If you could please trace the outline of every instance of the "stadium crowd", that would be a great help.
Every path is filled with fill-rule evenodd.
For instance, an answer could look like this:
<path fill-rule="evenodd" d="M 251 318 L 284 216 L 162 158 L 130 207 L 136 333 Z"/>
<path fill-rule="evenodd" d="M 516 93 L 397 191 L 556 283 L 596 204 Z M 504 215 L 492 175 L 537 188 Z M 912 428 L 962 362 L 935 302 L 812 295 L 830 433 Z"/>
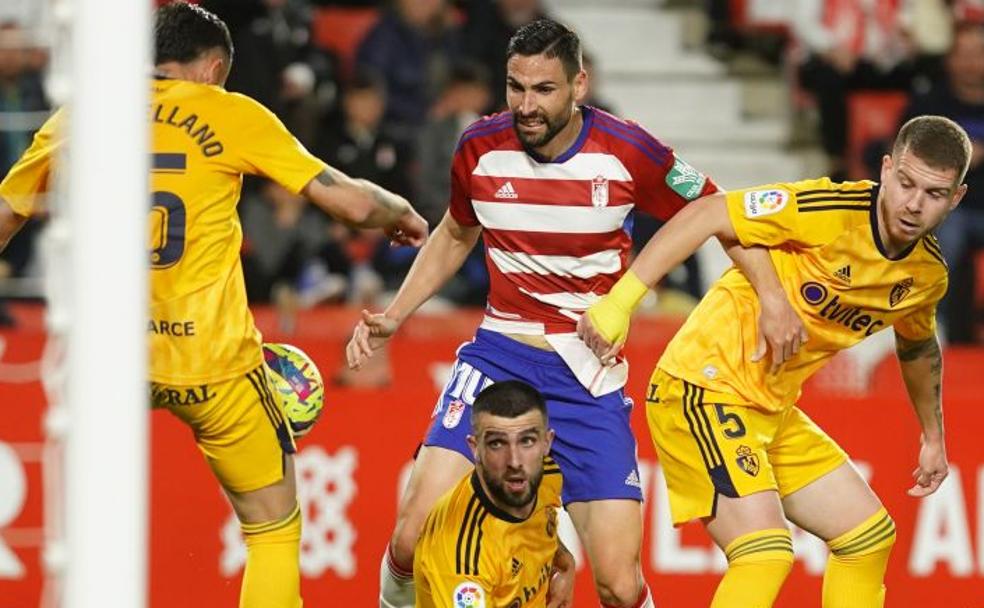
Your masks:
<path fill-rule="evenodd" d="M 368 179 L 408 198 L 433 227 L 446 211 L 450 183 L 449 166 L 457 137 L 475 118 L 504 108 L 504 54 L 509 37 L 520 27 L 550 12 L 542 0 L 347 0 L 199 0 L 230 25 L 237 56 L 226 88 L 249 95 L 271 109 L 312 153 L 353 176 Z M 941 311 L 950 343 L 982 343 L 984 243 L 984 4 L 978 0 L 805 0 L 787 3 L 781 24 L 764 30 L 744 18 L 753 1 L 703 0 L 708 19 L 707 51 L 725 61 L 746 50 L 765 51 L 788 77 L 792 102 L 817 115 L 815 138 L 828 158 L 832 178 L 868 178 L 887 142 L 862 136 L 864 100 L 874 99 L 874 111 L 895 113 L 891 131 L 909 117 L 932 113 L 952 117 L 972 136 L 974 147 L 966 199 L 940 230 L 940 241 L 954 279 Z M 246 236 L 242 253 L 250 301 L 276 303 L 288 324 L 291 310 L 327 303 L 379 304 L 398 286 L 413 260 L 415 250 L 391 247 L 382 233 L 352 230 L 332 221 L 300 198 L 271 183 L 257 180 L 245 184 L 240 212 Z M 0 175 L 5 175 L 51 107 L 44 88 L 50 52 L 36 35 L 38 10 L 29 2 L 6 2 L 0 10 Z M 0 299 L 18 294 L 9 280 L 37 274 L 36 238 L 44 218 L 36 218 L 0 258 Z M 481 250 L 477 250 L 437 299 L 447 306 L 483 306 L 488 280 Z M 696 297 L 701 294 L 693 259 L 680 288 Z M 642 244 L 657 226 L 640 220 L 635 226 L 637 241 Z M 0 324 L 15 323 L 0 300 Z M 585 103 L 608 109 L 592 92 Z M 893 91 L 895 96 L 872 96 L 871 91 Z M 761 39 L 771 36 L 777 44 L 762 46 Z"/>

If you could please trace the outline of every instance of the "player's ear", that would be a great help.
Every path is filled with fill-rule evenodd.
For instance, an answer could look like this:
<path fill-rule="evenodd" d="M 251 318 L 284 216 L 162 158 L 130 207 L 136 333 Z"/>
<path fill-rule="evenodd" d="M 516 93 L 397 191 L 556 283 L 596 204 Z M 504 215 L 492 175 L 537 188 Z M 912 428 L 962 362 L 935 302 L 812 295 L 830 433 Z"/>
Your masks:
<path fill-rule="evenodd" d="M 962 184 L 958 186 L 952 199 L 949 206 L 948 211 L 952 211 L 960 202 L 962 200 L 968 189 L 968 187 L 966 184 Z"/>
<path fill-rule="evenodd" d="M 548 429 L 545 437 L 546 445 L 546 453 L 550 452 L 555 435 L 555 431 L 551 428 L 552 429 Z"/>
<path fill-rule="evenodd" d="M 469 447 L 472 453 L 474 460 L 477 460 L 478 455 L 477 454 L 478 440 L 475 435 L 469 434 L 466 439 Z"/>
<path fill-rule="evenodd" d="M 882 160 L 880 174 L 880 183 L 883 184 L 885 183 L 887 178 L 891 173 L 893 166 L 893 160 L 891 154 L 884 154 Z"/>
<path fill-rule="evenodd" d="M 582 103 L 586 97 L 588 89 L 588 79 L 587 72 L 582 68 L 575 76 L 573 80 L 573 92 L 576 103 Z"/>

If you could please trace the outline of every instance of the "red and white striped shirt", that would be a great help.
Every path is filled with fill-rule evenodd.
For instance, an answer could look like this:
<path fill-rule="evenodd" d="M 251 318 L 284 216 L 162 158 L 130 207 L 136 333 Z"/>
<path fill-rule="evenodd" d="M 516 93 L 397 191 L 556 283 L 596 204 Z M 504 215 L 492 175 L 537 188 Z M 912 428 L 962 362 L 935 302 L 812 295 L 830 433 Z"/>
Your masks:
<path fill-rule="evenodd" d="M 481 119 L 464 131 L 453 158 L 450 212 L 453 218 L 464 226 L 482 225 L 491 283 L 483 328 L 504 333 L 544 335 L 593 395 L 605 394 L 624 385 L 628 367 L 623 363 L 604 369 L 574 332 L 578 316 L 607 292 L 627 268 L 634 209 L 638 208 L 659 219 L 667 220 L 688 201 L 718 190 L 713 182 L 674 155 L 673 151 L 637 125 L 585 105 L 581 133 L 569 149 L 554 160 L 538 159 L 525 152 L 513 129 L 511 113 L 507 112 Z"/>

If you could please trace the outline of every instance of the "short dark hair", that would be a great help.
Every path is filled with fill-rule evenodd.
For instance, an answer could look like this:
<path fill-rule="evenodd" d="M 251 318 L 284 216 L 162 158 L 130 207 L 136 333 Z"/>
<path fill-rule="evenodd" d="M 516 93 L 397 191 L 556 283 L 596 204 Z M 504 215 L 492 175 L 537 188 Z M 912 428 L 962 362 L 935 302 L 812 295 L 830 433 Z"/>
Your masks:
<path fill-rule="evenodd" d="M 199 6 L 190 4 L 182 0 L 164 5 L 156 11 L 154 31 L 155 41 L 155 65 L 170 62 L 189 63 L 197 59 L 205 52 L 214 49 L 220 49 L 226 54 L 227 60 L 231 63 L 234 51 L 231 36 L 225 23 L 213 13 Z"/>
<path fill-rule="evenodd" d="M 539 19 L 520 28 L 511 38 L 507 47 L 506 58 L 507 62 L 513 55 L 532 56 L 542 54 L 549 58 L 560 58 L 569 81 L 573 79 L 582 69 L 582 55 L 581 44 L 577 34 L 565 26 L 555 21 L 548 19 Z"/>
<path fill-rule="evenodd" d="M 471 418 L 472 428 L 476 430 L 477 417 L 482 413 L 487 413 L 491 415 L 508 418 L 515 418 L 535 409 L 541 413 L 545 422 L 547 418 L 547 411 L 544 398 L 534 387 L 515 379 L 495 383 L 482 390 L 473 403 Z"/>
<path fill-rule="evenodd" d="M 969 137 L 963 128 L 951 119 L 935 115 L 918 116 L 908 121 L 901 127 L 892 149 L 892 155 L 896 158 L 906 150 L 932 167 L 943 170 L 955 170 L 958 176 L 957 184 L 962 183 L 968 168 L 972 152 L 972 147 Z"/>

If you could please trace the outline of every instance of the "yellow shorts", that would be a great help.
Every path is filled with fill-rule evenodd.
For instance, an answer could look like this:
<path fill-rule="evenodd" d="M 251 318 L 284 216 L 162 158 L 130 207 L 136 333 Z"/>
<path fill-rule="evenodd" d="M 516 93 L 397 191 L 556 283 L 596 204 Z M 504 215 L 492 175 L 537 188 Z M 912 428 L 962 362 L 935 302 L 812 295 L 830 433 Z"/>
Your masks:
<path fill-rule="evenodd" d="M 265 365 L 261 365 L 242 377 L 211 384 L 191 386 L 175 386 L 151 383 L 151 403 L 154 408 L 166 408 L 183 421 L 193 430 L 198 446 L 223 487 L 234 492 L 252 491 L 280 481 L 284 476 L 285 454 L 295 453 L 295 446 L 281 407 L 269 387 Z"/>
<path fill-rule="evenodd" d="M 718 496 L 739 497 L 767 490 L 777 490 L 781 498 L 785 497 L 832 471 L 847 460 L 847 454 L 795 405 L 782 412 L 769 412 L 748 406 L 705 402 L 703 388 L 669 375 L 657 368 L 651 379 L 646 408 L 649 427 L 667 483 L 673 522 L 678 525 L 689 521 L 714 515 Z"/>

